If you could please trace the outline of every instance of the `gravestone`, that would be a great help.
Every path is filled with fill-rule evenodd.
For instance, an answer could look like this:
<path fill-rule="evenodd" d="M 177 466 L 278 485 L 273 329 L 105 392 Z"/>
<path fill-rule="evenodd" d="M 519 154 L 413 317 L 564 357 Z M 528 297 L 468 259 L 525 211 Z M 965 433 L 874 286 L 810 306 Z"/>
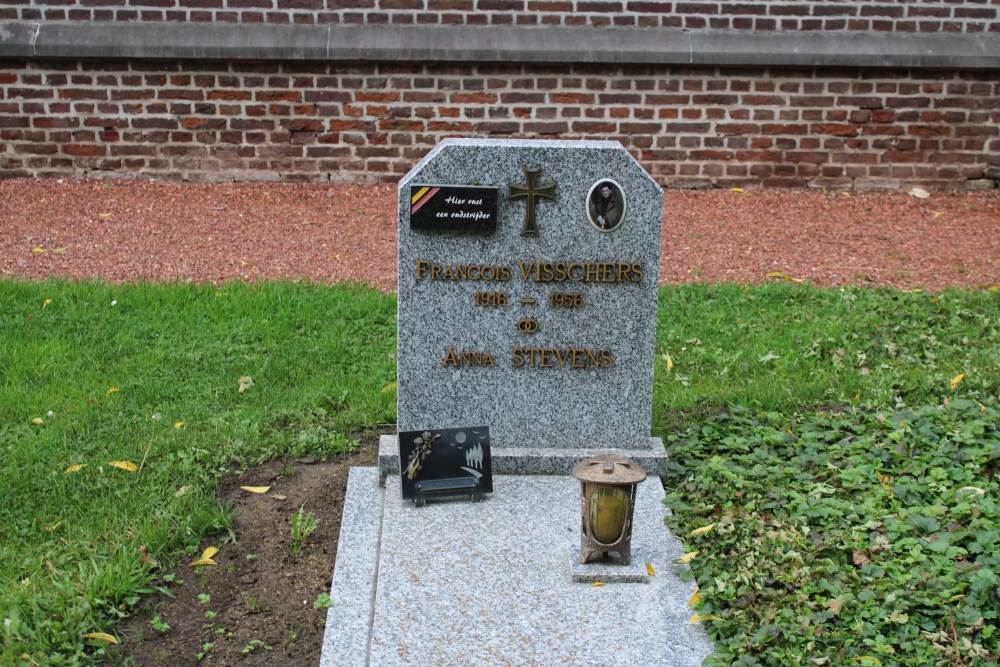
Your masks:
<path fill-rule="evenodd" d="M 663 445 L 650 431 L 663 192 L 621 146 L 612 142 L 454 140 L 443 141 L 399 184 L 398 427 L 403 447 L 391 436 L 382 436 L 378 469 L 351 468 L 341 527 L 321 667 L 514 664 L 535 665 L 633 664 L 696 667 L 712 649 L 702 626 L 689 624 L 693 583 L 682 581 L 672 570 L 684 547 L 663 527 L 663 490 L 656 479 L 666 461 Z M 651 479 L 637 486 L 630 564 L 580 563 L 581 488 L 569 474 L 579 461 L 607 451 L 639 462 Z M 487 495 L 482 502 L 442 502 L 416 508 L 425 480 L 457 489 L 474 477 Z"/>
<path fill-rule="evenodd" d="M 614 451 L 638 460 L 650 473 L 657 473 L 664 460 L 662 443 L 650 437 L 650 429 L 663 191 L 617 142 L 450 139 L 440 144 L 399 183 L 398 308 L 398 430 L 404 431 L 486 424 L 491 430 L 495 473 L 568 473 L 578 460 L 597 451 Z M 381 452 L 383 475 L 398 471 L 395 442 L 387 437 Z"/>

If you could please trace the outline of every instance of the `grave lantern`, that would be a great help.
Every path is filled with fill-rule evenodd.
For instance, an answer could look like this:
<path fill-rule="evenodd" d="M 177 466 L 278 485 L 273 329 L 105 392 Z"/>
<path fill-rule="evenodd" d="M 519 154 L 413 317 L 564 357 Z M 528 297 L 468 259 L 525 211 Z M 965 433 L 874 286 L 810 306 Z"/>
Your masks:
<path fill-rule="evenodd" d="M 603 559 L 607 559 L 610 552 L 616 552 L 624 564 L 630 564 L 632 523 L 637 485 L 645 479 L 646 473 L 637 464 L 623 457 L 611 454 L 604 454 L 583 461 L 573 469 L 573 476 L 581 482 L 582 503 L 581 508 L 581 563 L 588 563 L 595 553 L 603 552 Z"/>

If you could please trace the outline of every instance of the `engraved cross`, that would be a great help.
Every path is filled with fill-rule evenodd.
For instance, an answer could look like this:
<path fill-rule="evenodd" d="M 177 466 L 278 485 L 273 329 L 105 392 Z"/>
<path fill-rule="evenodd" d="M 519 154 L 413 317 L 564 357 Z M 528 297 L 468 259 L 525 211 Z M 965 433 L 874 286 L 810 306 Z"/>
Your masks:
<path fill-rule="evenodd" d="M 524 170 L 527 182 L 527 186 L 508 184 L 509 193 L 506 199 L 509 201 L 525 197 L 527 204 L 526 219 L 521 235 L 527 237 L 535 237 L 539 235 L 536 219 L 536 199 L 541 196 L 555 201 L 555 182 L 536 187 L 537 178 L 541 170 L 541 167 L 526 167 Z"/>

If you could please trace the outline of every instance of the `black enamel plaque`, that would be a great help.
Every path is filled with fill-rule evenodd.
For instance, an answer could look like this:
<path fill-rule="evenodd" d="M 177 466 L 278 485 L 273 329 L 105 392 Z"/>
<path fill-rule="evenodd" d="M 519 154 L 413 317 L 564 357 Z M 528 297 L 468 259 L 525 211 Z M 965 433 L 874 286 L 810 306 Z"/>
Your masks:
<path fill-rule="evenodd" d="M 454 496 L 470 496 L 474 499 L 480 499 L 483 493 L 493 492 L 490 451 L 489 427 L 472 427 L 434 430 L 408 431 L 398 433 L 400 472 L 403 498 L 417 501 Z"/>
<path fill-rule="evenodd" d="M 468 232 L 486 234 L 493 234 L 497 229 L 499 187 L 487 186 L 424 185 L 410 185 L 411 205 L 410 226 L 413 230 L 426 231 Z"/>

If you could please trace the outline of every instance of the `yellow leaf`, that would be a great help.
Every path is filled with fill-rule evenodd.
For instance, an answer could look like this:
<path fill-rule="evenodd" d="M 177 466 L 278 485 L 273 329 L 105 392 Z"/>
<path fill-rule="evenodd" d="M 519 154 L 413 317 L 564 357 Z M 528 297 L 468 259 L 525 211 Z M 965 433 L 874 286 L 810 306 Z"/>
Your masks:
<path fill-rule="evenodd" d="M 877 659 L 871 656 L 863 656 L 854 658 L 855 661 L 861 662 L 866 665 L 873 665 L 877 667 L 880 667 L 882 663 Z"/>
<path fill-rule="evenodd" d="M 397 383 L 390 383 L 381 388 L 380 391 L 382 393 L 386 393 L 397 390 Z"/>
<path fill-rule="evenodd" d="M 271 488 L 271 486 L 241 486 L 240 488 L 245 491 L 256 494 L 266 494 Z"/>
<path fill-rule="evenodd" d="M 179 421 L 174 424 L 174 428 L 177 429 L 181 429 L 184 425 L 187 422 L 183 421 Z"/>
<path fill-rule="evenodd" d="M 694 551 L 692 552 L 686 553 L 675 561 L 680 564 L 687 564 L 691 562 L 701 551 Z"/>
<path fill-rule="evenodd" d="M 852 196 L 850 192 L 844 191 L 843 190 L 840 194 L 845 197 L 849 197 Z"/>
<path fill-rule="evenodd" d="M 209 560 L 213 558 L 219 551 L 219 549 L 215 547 L 207 547 L 203 552 L 201 556 L 201 560 Z"/>
<path fill-rule="evenodd" d="M 109 634 L 101 632 L 95 632 L 91 633 L 82 634 L 82 638 L 89 639 L 96 639 L 100 640 L 105 641 L 112 644 L 118 644 L 118 640 L 113 636 Z"/>
<path fill-rule="evenodd" d="M 65 469 L 64 474 L 69 474 L 74 473 L 88 466 L 85 464 L 75 464 L 69 466 Z"/>
<path fill-rule="evenodd" d="M 181 497 L 185 495 L 191 491 L 192 487 L 188 485 L 186 485 L 179 488 L 175 493 L 175 497 Z"/>
<path fill-rule="evenodd" d="M 598 581 L 592 583 L 592 587 L 599 587 L 604 586 L 604 582 Z"/>
<path fill-rule="evenodd" d="M 730 189 L 732 190 L 730 191 L 737 193 L 741 193 L 745 191 L 741 188 L 735 187 Z"/>
<path fill-rule="evenodd" d="M 35 247 L 32 251 L 33 253 L 37 253 L 39 254 L 47 252 L 44 248 L 39 247 Z"/>
<path fill-rule="evenodd" d="M 701 623 L 705 621 L 713 620 L 718 621 L 725 620 L 717 616 L 709 614 L 704 615 L 696 614 L 691 617 L 689 624 L 694 624 Z"/>
<path fill-rule="evenodd" d="M 36 417 L 31 420 L 31 423 L 35 425 L 40 425 L 44 424 L 44 420 L 42 418 Z"/>
<path fill-rule="evenodd" d="M 217 564 L 213 559 L 209 558 L 210 559 L 200 559 L 193 562 L 188 565 L 192 567 L 205 566 L 213 566 Z"/>
<path fill-rule="evenodd" d="M 52 299 L 46 299 L 43 304 L 43 310 L 49 305 L 52 303 Z"/>
<path fill-rule="evenodd" d="M 61 520 L 56 522 L 50 526 L 46 526 L 45 529 L 48 532 L 53 532 L 59 528 L 62 524 Z"/>
<path fill-rule="evenodd" d="M 129 461 L 110 461 L 107 465 L 124 470 L 128 472 L 136 472 L 137 466 L 133 463 Z"/>
<path fill-rule="evenodd" d="M 834 615 L 839 615 L 844 605 L 843 601 L 839 599 L 832 599 L 823 604 L 825 608 Z"/>
<path fill-rule="evenodd" d="M 939 217 L 943 215 L 944 215 L 944 211 L 936 210 L 931 212 L 934 217 Z"/>
<path fill-rule="evenodd" d="M 860 399 L 861 395 L 860 389 L 852 398 L 852 402 L 856 402 Z"/>
<path fill-rule="evenodd" d="M 953 378 L 950 382 L 950 386 L 952 390 L 955 390 L 959 383 L 963 381 L 966 374 L 962 373 Z"/>
<path fill-rule="evenodd" d="M 652 564 L 647 562 L 645 565 L 647 573 L 650 576 L 655 576 L 656 574 L 655 570 L 652 565 Z"/>
<path fill-rule="evenodd" d="M 106 393 L 109 395 L 111 394 L 120 392 L 120 388 L 114 387 L 109 387 Z"/>
<path fill-rule="evenodd" d="M 674 366 L 674 362 L 668 352 L 664 352 L 662 356 L 663 360 L 667 363 L 667 373 L 671 372 Z"/>
<path fill-rule="evenodd" d="M 782 279 L 782 280 L 800 283 L 804 282 L 804 280 L 799 278 L 795 278 L 783 272 L 777 271 L 769 272 L 765 277 Z"/>
<path fill-rule="evenodd" d="M 699 590 L 700 592 L 700 587 L 697 587 L 687 603 L 689 607 L 693 607 L 700 599 Z"/>
<path fill-rule="evenodd" d="M 238 389 L 239 393 L 243 393 L 255 385 L 251 377 L 247 376 L 239 377 L 239 385 Z"/>
<path fill-rule="evenodd" d="M 714 529 L 715 524 L 713 523 L 706 526 L 701 527 L 694 530 L 690 532 L 690 537 L 697 537 L 705 534 L 709 532 Z"/>

